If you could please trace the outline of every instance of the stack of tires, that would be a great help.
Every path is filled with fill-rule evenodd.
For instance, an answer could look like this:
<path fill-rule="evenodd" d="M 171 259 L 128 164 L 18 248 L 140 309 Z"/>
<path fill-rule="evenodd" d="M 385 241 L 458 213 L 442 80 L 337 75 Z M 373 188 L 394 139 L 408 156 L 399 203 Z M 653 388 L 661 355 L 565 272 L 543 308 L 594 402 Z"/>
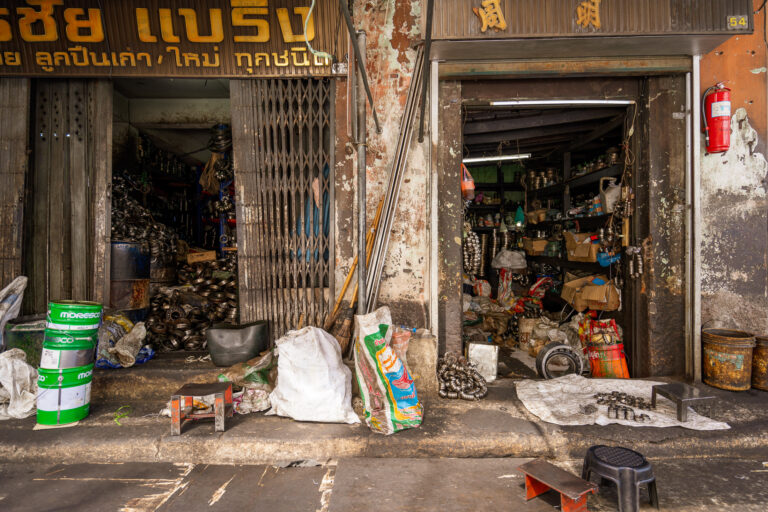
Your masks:
<path fill-rule="evenodd" d="M 102 317 L 102 304 L 91 302 L 62 301 L 49 303 L 40 367 L 38 373 L 37 422 L 42 425 L 61 425 L 75 422 L 87 417 L 89 410 L 92 378 L 95 353 L 98 342 L 98 331 Z"/>

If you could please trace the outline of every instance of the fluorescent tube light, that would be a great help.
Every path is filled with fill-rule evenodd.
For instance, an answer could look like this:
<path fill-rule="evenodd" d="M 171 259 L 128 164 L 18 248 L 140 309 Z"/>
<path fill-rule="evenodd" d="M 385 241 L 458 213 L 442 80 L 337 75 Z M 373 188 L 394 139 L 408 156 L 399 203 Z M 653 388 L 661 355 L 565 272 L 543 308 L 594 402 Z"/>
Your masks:
<path fill-rule="evenodd" d="M 571 106 L 594 105 L 630 105 L 635 104 L 635 100 L 505 100 L 501 101 L 491 101 L 490 106 Z"/>
<path fill-rule="evenodd" d="M 530 152 L 525 154 L 504 155 L 481 157 L 467 158 L 463 159 L 463 163 L 470 163 L 491 162 L 501 161 L 518 160 L 529 159 L 531 156 Z"/>

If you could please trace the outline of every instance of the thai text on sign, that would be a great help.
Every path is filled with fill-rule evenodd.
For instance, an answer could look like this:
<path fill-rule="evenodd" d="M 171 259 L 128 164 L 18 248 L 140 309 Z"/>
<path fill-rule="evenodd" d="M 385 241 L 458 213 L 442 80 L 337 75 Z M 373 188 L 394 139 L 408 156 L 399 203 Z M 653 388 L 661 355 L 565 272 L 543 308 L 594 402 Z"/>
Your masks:
<path fill-rule="evenodd" d="M 313 75 L 330 74 L 331 60 L 324 51 L 338 58 L 341 33 L 337 3 L 331 0 L 317 1 L 314 10 L 310 12 L 311 1 L 271 0 L 215 0 L 211 1 L 149 0 L 126 1 L 112 0 L 19 0 L 0 7 L 0 75 L 42 75 L 55 73 L 77 75 L 184 75 L 250 76 Z M 314 54 L 307 43 L 317 50 Z"/>

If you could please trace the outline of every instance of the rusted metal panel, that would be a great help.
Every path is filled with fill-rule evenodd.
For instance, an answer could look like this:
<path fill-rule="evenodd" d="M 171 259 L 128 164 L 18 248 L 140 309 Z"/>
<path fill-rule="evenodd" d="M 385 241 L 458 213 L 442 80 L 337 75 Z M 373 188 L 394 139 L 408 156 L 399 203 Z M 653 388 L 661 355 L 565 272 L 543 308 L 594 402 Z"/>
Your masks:
<path fill-rule="evenodd" d="M 300 325 L 321 325 L 327 315 L 333 276 L 333 264 L 330 235 L 330 187 L 334 181 L 331 154 L 335 142 L 332 136 L 332 86 L 328 80 L 233 80 L 230 85 L 231 94 L 238 223 L 238 245 L 241 321 L 269 320 L 273 339 Z"/>
<path fill-rule="evenodd" d="M 584 76 L 614 74 L 647 76 L 651 75 L 677 73 L 689 71 L 691 67 L 691 57 L 631 58 L 556 59 L 487 61 L 449 61 L 441 64 L 439 68 L 441 79 L 476 78 L 480 76 L 488 78 L 521 77 L 531 78 L 546 77 Z"/>
<path fill-rule="evenodd" d="M 433 39 L 485 39 L 553 37 L 584 37 L 630 35 L 646 36 L 671 34 L 692 35 L 711 33 L 725 34 L 752 33 L 752 8 L 750 0 L 518 0 L 497 0 L 504 23 L 489 23 L 485 30 L 481 16 L 474 13 L 473 9 L 486 10 L 494 4 L 477 0 L 436 0 L 433 25 Z M 746 16 L 746 26 L 728 27 L 728 16 Z"/>
<path fill-rule="evenodd" d="M 270 77 L 331 75 L 331 59 L 312 54 L 305 43 L 304 28 L 311 1 L 298 3 L 292 0 L 67 0 L 35 2 L 33 6 L 25 0 L 10 0 L 0 10 L 0 75 L 40 76 L 54 74 L 61 76 L 181 76 L 197 77 L 216 76 L 253 76 Z M 342 60 L 346 40 L 337 3 L 333 0 L 319 0 L 307 24 L 307 37 L 315 49 L 332 54 L 335 60 Z"/>
<path fill-rule="evenodd" d="M 684 114 L 686 93 L 684 75 L 652 77 L 647 80 L 647 94 L 643 107 L 648 113 L 647 151 L 645 161 L 638 160 L 641 173 L 636 181 L 644 181 L 647 187 L 648 207 L 648 234 L 651 240 L 651 251 L 645 255 L 644 291 L 648 306 L 648 322 L 647 361 L 645 365 L 650 376 L 669 375 L 685 375 L 685 260 L 687 252 L 685 233 L 685 118 Z"/>
<path fill-rule="evenodd" d="M 596 79 L 586 78 L 575 78 L 562 81 L 547 79 L 516 80 L 512 82 L 497 80 L 479 80 L 462 82 L 462 99 L 466 102 L 477 102 L 481 103 L 495 100 L 522 99 L 565 99 L 569 98 L 588 99 L 622 99 L 633 100 L 639 95 L 638 79 L 629 77 Z"/>
<path fill-rule="evenodd" d="M 27 167 L 28 130 L 29 108 L 29 79 L 0 79 L 0 287 L 4 287 L 22 272 L 22 238 L 24 190 Z"/>

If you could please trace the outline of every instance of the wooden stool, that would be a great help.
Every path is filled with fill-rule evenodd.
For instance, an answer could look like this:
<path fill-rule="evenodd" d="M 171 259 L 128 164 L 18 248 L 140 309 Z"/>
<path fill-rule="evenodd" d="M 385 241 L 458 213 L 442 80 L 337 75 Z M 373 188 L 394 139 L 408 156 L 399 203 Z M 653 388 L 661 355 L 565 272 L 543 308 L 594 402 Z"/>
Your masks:
<path fill-rule="evenodd" d="M 203 384 L 186 384 L 171 396 L 171 435 L 180 435 L 184 422 L 207 418 L 215 418 L 215 432 L 225 432 L 225 417 L 232 417 L 234 413 L 231 383 L 225 382 Z M 207 396 L 214 395 L 213 412 L 195 412 L 193 405 L 193 397 Z"/>
<path fill-rule="evenodd" d="M 517 468 L 525 474 L 526 500 L 534 498 L 552 489 L 561 494 L 561 512 L 587 512 L 587 494 L 596 493 L 598 486 L 563 470 L 541 459 L 537 459 L 524 464 Z"/>

